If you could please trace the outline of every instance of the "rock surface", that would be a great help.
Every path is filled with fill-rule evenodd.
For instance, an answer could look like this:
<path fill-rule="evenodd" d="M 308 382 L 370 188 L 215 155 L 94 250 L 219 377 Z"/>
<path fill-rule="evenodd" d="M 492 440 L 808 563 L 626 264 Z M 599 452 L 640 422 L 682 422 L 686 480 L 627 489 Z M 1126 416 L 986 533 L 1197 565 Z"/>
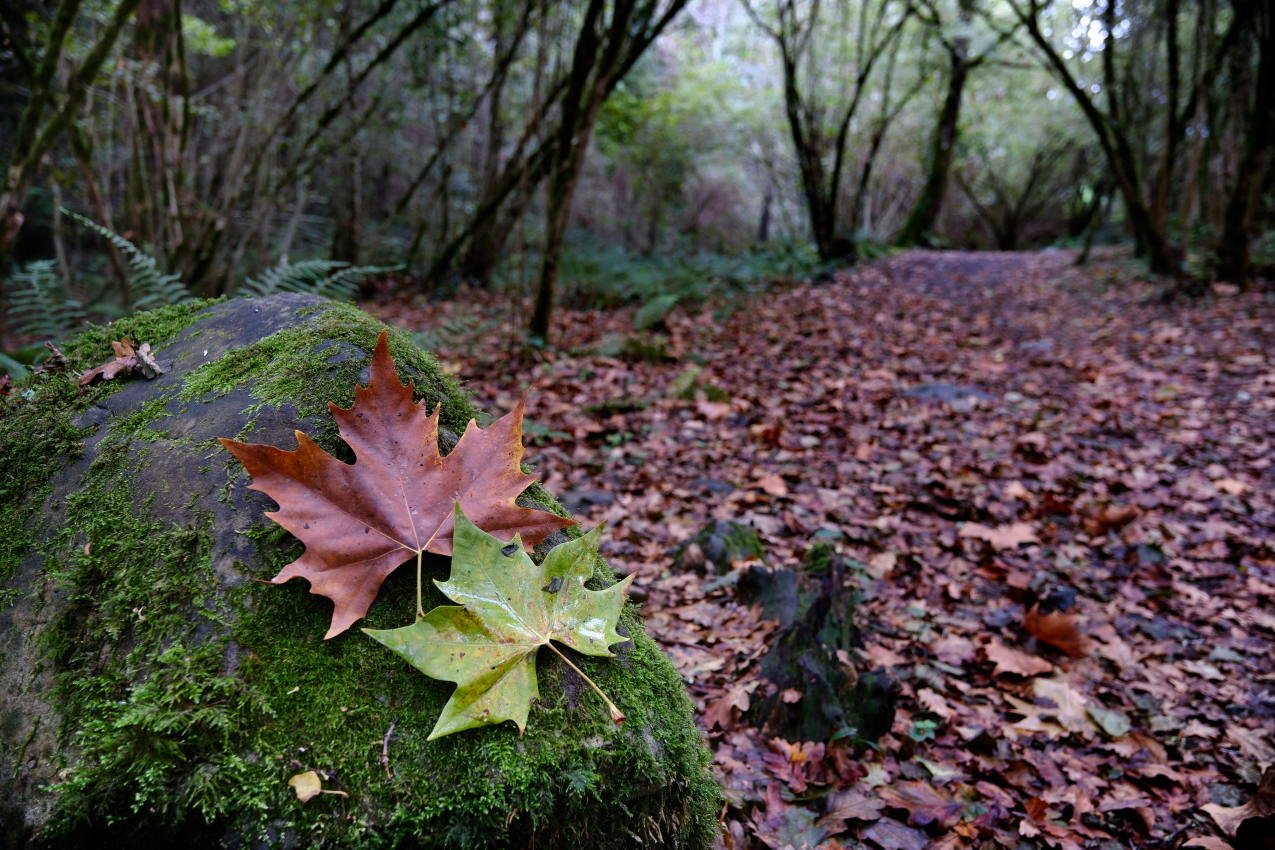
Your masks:
<path fill-rule="evenodd" d="M 152 381 L 132 379 L 79 392 L 72 374 L 41 377 L 33 398 L 0 398 L 0 764 L 0 847 L 124 846 L 178 840 L 185 847 L 704 847 L 712 843 L 718 795 L 680 678 L 628 608 L 617 658 L 579 661 L 630 717 L 618 728 L 579 678 L 547 652 L 539 659 L 541 700 L 533 706 L 525 737 L 510 724 L 425 741 L 452 686 L 427 679 L 356 630 L 324 642 L 330 604 L 297 580 L 278 587 L 263 582 L 298 555 L 299 543 L 261 515 L 274 504 L 248 487 L 247 474 L 214 440 L 224 435 L 291 448 L 296 427 L 348 461 L 325 406 L 331 400 L 348 407 L 381 325 L 358 310 L 303 295 L 165 308 L 87 332 L 63 348 L 77 370 L 95 365 L 109 354 L 109 341 L 125 336 L 154 345 L 165 374 Z M 391 347 L 402 376 L 415 383 L 418 397 L 442 404 L 442 424 L 455 435 L 474 413 L 464 395 L 405 334 L 391 332 Z M 363 625 L 385 629 L 411 621 L 415 581 L 406 568 L 390 577 Z M 287 780 L 312 769 L 331 793 L 300 803 Z M 534 486 L 521 497 L 528 504 L 560 511 L 549 494 Z M 614 576 L 599 560 L 594 581 L 607 585 Z M 431 578 L 446 576 L 446 559 L 429 564 Z"/>

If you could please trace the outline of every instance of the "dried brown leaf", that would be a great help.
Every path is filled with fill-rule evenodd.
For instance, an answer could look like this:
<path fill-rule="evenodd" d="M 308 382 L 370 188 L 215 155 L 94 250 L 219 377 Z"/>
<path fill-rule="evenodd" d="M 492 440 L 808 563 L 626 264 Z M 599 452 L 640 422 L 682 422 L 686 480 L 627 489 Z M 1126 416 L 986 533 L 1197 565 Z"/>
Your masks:
<path fill-rule="evenodd" d="M 1039 542 L 1037 535 L 1030 524 L 1022 522 L 997 527 L 993 528 L 976 522 L 968 522 L 963 525 L 958 533 L 959 537 L 984 540 L 998 550 L 1015 548 L 1021 544 Z"/>
<path fill-rule="evenodd" d="M 1072 657 L 1079 658 L 1087 656 L 1092 648 L 1092 641 L 1079 631 L 1074 615 L 1058 611 L 1041 614 L 1038 602 L 1026 613 L 1023 624 L 1026 631 L 1037 639 L 1054 647 Z"/>
<path fill-rule="evenodd" d="M 1051 663 L 1039 657 L 1007 646 L 997 641 L 992 641 L 983 647 L 983 651 L 987 658 L 994 663 L 994 675 L 1009 674 L 1027 677 L 1050 672 L 1053 667 Z"/>

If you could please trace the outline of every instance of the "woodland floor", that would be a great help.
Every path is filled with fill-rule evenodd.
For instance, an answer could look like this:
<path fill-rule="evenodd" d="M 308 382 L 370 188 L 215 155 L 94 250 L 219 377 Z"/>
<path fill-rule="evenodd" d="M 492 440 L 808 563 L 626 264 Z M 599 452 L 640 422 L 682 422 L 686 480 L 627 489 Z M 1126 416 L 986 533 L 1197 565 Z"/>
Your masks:
<path fill-rule="evenodd" d="M 499 413 L 528 391 L 529 459 L 586 526 L 607 522 L 603 551 L 620 571 L 635 572 L 649 628 L 685 676 L 729 800 L 723 815 L 725 846 L 1101 848 L 1225 846 L 1201 805 L 1242 805 L 1275 755 L 1275 511 L 1275 306 L 1270 295 L 1222 293 L 1166 306 L 1119 261 L 1074 269 L 1067 253 L 993 254 L 911 252 L 813 284 L 779 287 L 760 297 L 670 315 L 663 363 L 602 356 L 610 335 L 632 334 L 632 311 L 561 311 L 556 349 L 515 358 L 507 347 L 525 316 L 471 297 L 440 303 L 385 302 L 370 309 L 411 330 L 449 327 L 447 367 L 468 378 L 480 404 Z M 770 566 L 794 567 L 820 529 L 853 564 L 863 641 L 855 666 L 887 668 L 903 688 L 893 729 L 874 750 L 780 740 L 742 723 L 769 632 L 759 613 L 701 573 L 675 569 L 670 551 L 714 517 L 747 522 L 759 530 Z M 677 398 L 695 366 L 699 398 Z M 1028 614 L 1045 597 L 1062 610 L 1043 617 Z"/>

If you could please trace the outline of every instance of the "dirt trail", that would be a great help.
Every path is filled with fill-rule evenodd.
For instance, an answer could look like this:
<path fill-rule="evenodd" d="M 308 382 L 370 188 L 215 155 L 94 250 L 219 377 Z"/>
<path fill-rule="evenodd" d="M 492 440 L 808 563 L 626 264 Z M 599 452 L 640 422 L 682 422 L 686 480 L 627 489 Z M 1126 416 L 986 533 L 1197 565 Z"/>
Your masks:
<path fill-rule="evenodd" d="M 492 332 L 453 359 L 494 411 L 504 410 L 526 388 L 535 437 L 528 455 L 585 523 L 608 522 L 605 552 L 620 569 L 637 573 L 649 625 L 685 674 L 730 797 L 725 824 L 733 846 L 1006 847 L 1181 846 L 1168 839 L 1215 834 L 1203 804 L 1239 805 L 1275 756 L 1275 687 L 1269 652 L 1275 633 L 1275 361 L 1275 306 L 1267 294 L 1224 295 L 1166 307 L 1119 262 L 1074 269 L 1069 253 L 983 254 L 913 251 L 836 276 L 830 284 L 787 287 L 733 307 L 713 305 L 669 318 L 666 362 L 635 362 L 583 351 L 608 333 L 624 333 L 631 314 L 564 311 L 560 336 L 579 353 L 555 352 L 515 369 Z M 669 550 L 714 517 L 749 523 L 760 531 L 770 565 L 793 568 L 813 538 L 831 539 L 854 565 L 864 637 L 855 665 L 887 668 L 904 687 L 894 727 L 877 749 L 849 758 L 840 747 L 781 741 L 742 722 L 768 632 L 757 612 L 699 574 L 674 569 Z M 389 311 L 411 326 L 427 314 L 398 306 Z M 1039 601 L 1061 609 L 1045 621 L 1030 613 Z"/>

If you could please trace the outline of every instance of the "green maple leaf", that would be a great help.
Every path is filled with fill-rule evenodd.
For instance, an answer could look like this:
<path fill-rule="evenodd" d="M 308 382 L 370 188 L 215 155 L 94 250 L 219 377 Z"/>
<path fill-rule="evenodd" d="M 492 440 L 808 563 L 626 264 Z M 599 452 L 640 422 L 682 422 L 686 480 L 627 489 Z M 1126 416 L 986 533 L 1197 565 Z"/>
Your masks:
<path fill-rule="evenodd" d="M 440 590 L 460 606 L 437 606 L 411 626 L 387 630 L 363 630 L 430 677 L 458 684 L 428 739 L 467 729 L 511 720 L 524 731 L 531 701 L 539 696 L 534 659 L 541 646 L 550 646 L 604 698 L 616 723 L 625 716 L 551 641 L 557 641 L 590 656 L 612 656 L 609 646 L 627 639 L 615 630 L 632 576 L 602 591 L 587 590 L 583 582 L 592 575 L 598 548 L 599 529 L 553 548 L 540 566 L 531 561 L 517 536 L 508 544 L 478 529 L 456 505 L 452 574 L 448 582 L 435 581 Z"/>

